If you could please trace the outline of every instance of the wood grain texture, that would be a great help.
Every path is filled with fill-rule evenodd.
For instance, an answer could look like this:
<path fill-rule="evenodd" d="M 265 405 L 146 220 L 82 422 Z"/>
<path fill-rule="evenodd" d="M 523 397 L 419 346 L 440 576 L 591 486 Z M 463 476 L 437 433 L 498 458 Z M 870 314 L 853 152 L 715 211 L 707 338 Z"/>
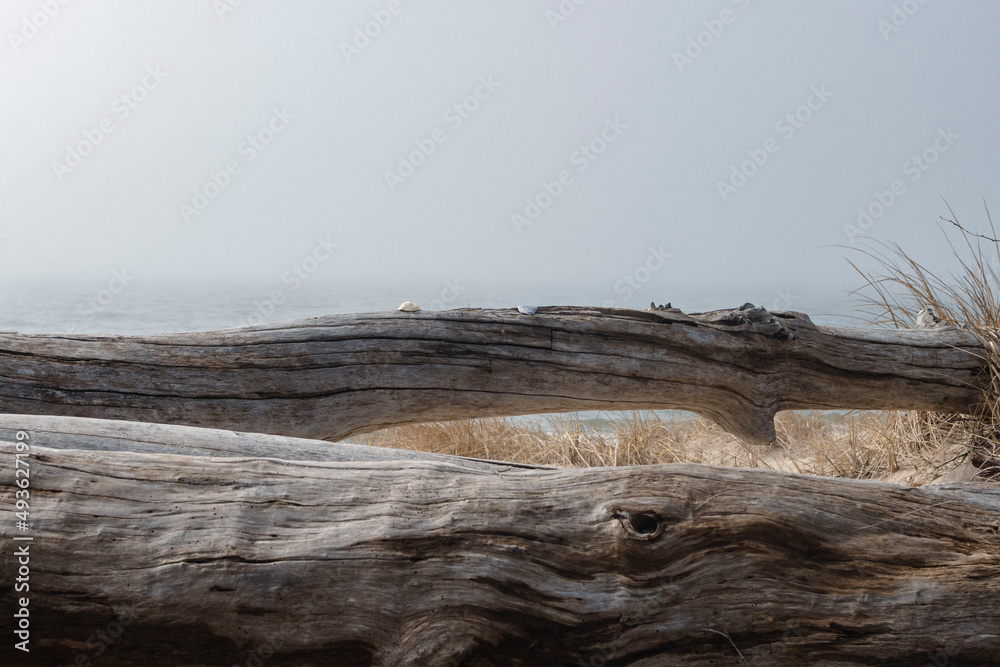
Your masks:
<path fill-rule="evenodd" d="M 988 665 L 1000 654 L 1000 490 L 984 484 L 910 488 L 882 483 L 688 465 L 566 470 L 475 470 L 438 461 L 318 462 L 33 447 L 32 455 L 31 663 L 14 663 L 9 640 L 1 648 L 4 664 L 69 664 L 82 655 L 102 666 L 363 665 Z M 14 609 L 11 559 L 4 557 L 0 609 Z M 1 476 L 0 491 L 5 508 L 12 504 L 12 475 Z M 12 459 L 12 444 L 4 442 L 0 454 Z"/>
<path fill-rule="evenodd" d="M 774 440 L 773 415 L 785 409 L 912 409 L 951 412 L 971 412 L 981 399 L 977 388 L 984 370 L 981 342 L 971 333 L 959 330 L 890 331 L 816 327 L 805 315 L 747 307 L 692 316 L 676 310 L 654 311 L 545 306 L 529 317 L 513 309 L 343 315 L 216 332 L 129 337 L 0 334 L 0 412 L 79 416 L 199 426 L 331 440 L 398 424 L 479 417 L 585 410 L 683 409 L 698 412 L 753 444 Z"/>
<path fill-rule="evenodd" d="M 251 433 L 196 427 L 74 417 L 0 414 L 0 440 L 14 441 L 18 431 L 30 432 L 33 444 L 55 449 L 75 449 L 217 457 L 272 458 L 300 461 L 339 461 L 343 462 L 380 461 L 434 461 L 479 470 L 548 469 L 548 466 L 503 462 L 414 451 Z"/>

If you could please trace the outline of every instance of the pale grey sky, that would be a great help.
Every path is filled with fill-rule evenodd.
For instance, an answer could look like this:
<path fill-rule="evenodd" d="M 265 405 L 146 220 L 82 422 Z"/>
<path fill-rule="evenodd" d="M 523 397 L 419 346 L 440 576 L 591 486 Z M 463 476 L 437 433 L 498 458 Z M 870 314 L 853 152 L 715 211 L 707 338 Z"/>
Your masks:
<path fill-rule="evenodd" d="M 231 0 L 178 1 L 6 0 L 0 13 L 0 203 L 0 270 L 8 291 L 29 283 L 100 288 L 122 269 L 144 281 L 215 285 L 239 282 L 290 290 L 299 273 L 328 290 L 406 291 L 427 302 L 457 280 L 466 298 L 509 292 L 527 304 L 560 290 L 584 302 L 637 306 L 695 295 L 719 295 L 721 307 L 788 294 L 838 298 L 859 283 L 844 258 L 853 233 L 897 242 L 932 265 L 948 262 L 936 223 L 948 201 L 970 226 L 986 225 L 983 199 L 997 207 L 1000 141 L 995 125 L 1000 101 L 1000 5 L 980 2 L 816 1 L 627 2 L 554 0 L 407 1 Z M 859 207 L 873 213 L 856 231 Z"/>

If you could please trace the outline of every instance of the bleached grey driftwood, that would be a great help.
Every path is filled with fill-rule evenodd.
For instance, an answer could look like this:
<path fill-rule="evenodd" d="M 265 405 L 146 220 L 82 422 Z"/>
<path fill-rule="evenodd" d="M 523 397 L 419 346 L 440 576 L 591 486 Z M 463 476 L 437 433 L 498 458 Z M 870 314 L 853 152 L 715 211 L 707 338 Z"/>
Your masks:
<path fill-rule="evenodd" d="M 691 316 L 673 308 L 649 311 L 577 307 L 541 307 L 531 316 L 512 309 L 397 312 L 331 316 L 225 331 L 133 337 L 0 334 L 0 412 L 54 414 L 190 425 L 333 440 L 394 425 L 429 421 L 578 410 L 684 409 L 698 412 L 753 444 L 774 440 L 773 415 L 783 409 L 909 409 L 967 413 L 977 406 L 984 367 L 981 342 L 970 332 L 957 329 L 898 331 L 817 327 L 803 314 L 746 307 Z"/>
<path fill-rule="evenodd" d="M 549 665 L 994 664 L 1000 649 L 1000 490 L 984 484 L 910 488 L 882 483 L 690 465 L 564 470 L 475 470 L 441 461 L 320 462 L 41 447 L 45 434 L 31 436 L 31 532 L 31 603 L 32 652 L 28 664 L 173 665 Z M 15 563 L 3 559 L 0 608 L 13 614 Z M 0 475 L 0 498 L 13 498 L 14 476 Z M 0 646 L 0 663 L 14 665 L 11 639 Z M 13 444 L 3 442 L 0 457 L 13 461 Z"/>
<path fill-rule="evenodd" d="M 540 469 L 547 467 L 518 463 L 511 463 L 346 443 L 333 443 L 309 439 L 186 426 L 74 417 L 0 414 L 0 440 L 14 441 L 18 431 L 30 432 L 33 444 L 55 449 L 75 449 L 217 457 L 270 458 L 298 461 L 355 462 L 396 461 L 420 461 L 443 462 L 479 470 Z"/>

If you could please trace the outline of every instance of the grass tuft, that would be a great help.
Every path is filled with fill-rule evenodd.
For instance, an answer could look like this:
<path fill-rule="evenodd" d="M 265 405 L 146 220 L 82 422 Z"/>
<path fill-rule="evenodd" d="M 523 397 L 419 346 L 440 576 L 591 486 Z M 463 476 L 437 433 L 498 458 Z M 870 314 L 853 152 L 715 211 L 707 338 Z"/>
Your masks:
<path fill-rule="evenodd" d="M 963 225 L 949 205 L 950 218 L 942 217 L 942 233 L 957 263 L 956 269 L 945 274 L 936 273 L 906 253 L 898 244 L 875 243 L 862 250 L 880 266 L 879 272 L 866 272 L 851 264 L 865 280 L 865 285 L 854 293 L 870 316 L 873 324 L 891 325 L 900 328 L 913 328 L 920 309 L 931 307 L 944 324 L 967 329 L 977 335 L 982 342 L 989 375 L 983 387 L 982 409 L 974 415 L 951 415 L 920 413 L 885 416 L 886 429 L 885 442 L 891 441 L 900 422 L 911 423 L 925 440 L 934 441 L 945 439 L 962 443 L 964 452 L 957 460 L 997 457 L 1000 446 L 1000 303 L 1000 243 L 988 207 L 985 212 L 990 234 L 977 232 Z M 957 231 L 957 240 L 950 236 Z"/>

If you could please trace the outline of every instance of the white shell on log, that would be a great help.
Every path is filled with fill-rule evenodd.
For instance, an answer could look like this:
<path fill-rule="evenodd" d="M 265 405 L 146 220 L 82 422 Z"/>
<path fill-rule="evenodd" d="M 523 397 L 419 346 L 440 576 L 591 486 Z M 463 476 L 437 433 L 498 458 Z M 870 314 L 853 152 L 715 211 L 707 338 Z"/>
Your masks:
<path fill-rule="evenodd" d="M 537 311 L 537 306 L 518 306 L 517 309 L 520 313 L 528 315 L 534 315 Z"/>
<path fill-rule="evenodd" d="M 410 312 L 420 311 L 421 307 L 414 303 L 410 301 L 404 301 L 398 308 L 399 311 Z"/>
<path fill-rule="evenodd" d="M 932 306 L 927 306 L 920 310 L 916 319 L 916 328 L 921 329 L 935 328 L 941 325 L 941 320 L 936 314 Z"/>

